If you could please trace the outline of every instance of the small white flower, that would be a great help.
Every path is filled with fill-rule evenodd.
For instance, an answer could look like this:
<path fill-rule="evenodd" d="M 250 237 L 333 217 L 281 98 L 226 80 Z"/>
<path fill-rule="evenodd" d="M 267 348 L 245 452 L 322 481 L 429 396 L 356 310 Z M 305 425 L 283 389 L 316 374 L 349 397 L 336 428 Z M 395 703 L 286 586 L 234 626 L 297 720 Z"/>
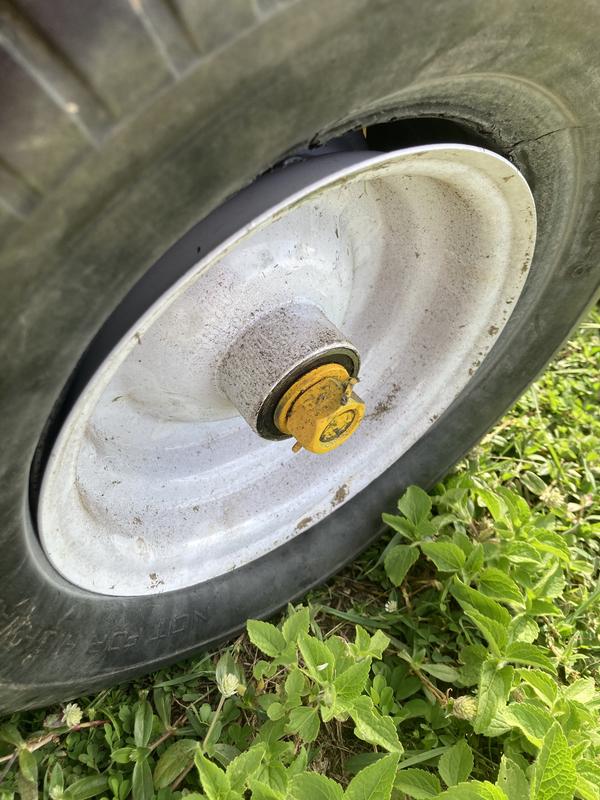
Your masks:
<path fill-rule="evenodd" d="M 231 673 L 225 674 L 220 682 L 219 688 L 221 692 L 226 698 L 234 695 L 237 691 L 240 685 L 240 680 L 235 674 Z"/>
<path fill-rule="evenodd" d="M 549 508 L 561 508 L 564 504 L 564 499 L 560 490 L 556 487 L 552 487 L 548 486 L 539 496 L 540 500 L 546 504 Z"/>
<path fill-rule="evenodd" d="M 385 611 L 389 613 L 393 613 L 397 611 L 398 609 L 398 605 L 396 600 L 388 600 L 385 604 Z"/>
<path fill-rule="evenodd" d="M 328 663 L 324 663 L 316 666 L 318 671 L 322 671 L 328 667 L 329 666 Z"/>
<path fill-rule="evenodd" d="M 71 728 L 80 724 L 83 716 L 83 713 L 79 706 L 75 703 L 68 703 L 64 709 L 63 716 L 64 724 Z"/>
<path fill-rule="evenodd" d="M 452 713 L 456 718 L 471 721 L 475 718 L 477 711 L 477 698 L 470 696 L 459 696 L 454 701 L 452 709 Z"/>

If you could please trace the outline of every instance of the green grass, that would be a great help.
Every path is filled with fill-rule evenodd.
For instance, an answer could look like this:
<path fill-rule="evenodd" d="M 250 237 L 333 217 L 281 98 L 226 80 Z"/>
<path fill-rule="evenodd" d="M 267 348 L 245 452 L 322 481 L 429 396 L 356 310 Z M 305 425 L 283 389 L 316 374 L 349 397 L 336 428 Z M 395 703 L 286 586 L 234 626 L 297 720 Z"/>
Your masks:
<path fill-rule="evenodd" d="M 390 534 L 351 566 L 273 624 L 254 621 L 231 646 L 65 706 L 14 714 L 0 723 L 0 798 L 38 796 L 54 800 L 178 798 L 217 800 L 387 800 L 391 797 L 503 800 L 600 800 L 600 512 L 597 487 L 600 445 L 599 396 L 600 313 L 594 312 L 541 378 L 498 425 L 429 495 L 412 486 L 399 501 L 397 515 L 385 515 Z"/>

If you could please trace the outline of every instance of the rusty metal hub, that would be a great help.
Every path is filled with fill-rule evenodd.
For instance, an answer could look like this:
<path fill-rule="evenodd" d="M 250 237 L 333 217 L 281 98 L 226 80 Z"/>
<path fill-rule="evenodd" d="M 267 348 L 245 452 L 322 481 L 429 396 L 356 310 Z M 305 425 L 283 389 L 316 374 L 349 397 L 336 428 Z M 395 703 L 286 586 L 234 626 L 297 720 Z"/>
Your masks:
<path fill-rule="evenodd" d="M 358 351 L 316 305 L 307 303 L 292 303 L 265 314 L 251 324 L 235 339 L 219 366 L 219 381 L 224 392 L 251 427 L 263 438 L 275 440 L 292 436 L 296 439 L 295 452 L 303 448 L 313 453 L 324 454 L 336 448 L 353 434 L 364 414 L 364 404 L 351 390 L 357 381 L 360 362 Z"/>

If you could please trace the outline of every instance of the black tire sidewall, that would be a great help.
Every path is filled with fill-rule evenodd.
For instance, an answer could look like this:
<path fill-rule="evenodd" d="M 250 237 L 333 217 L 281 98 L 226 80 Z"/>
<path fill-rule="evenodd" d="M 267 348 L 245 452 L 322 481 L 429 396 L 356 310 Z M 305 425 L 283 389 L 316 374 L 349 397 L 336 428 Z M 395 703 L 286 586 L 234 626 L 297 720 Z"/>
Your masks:
<path fill-rule="evenodd" d="M 600 245 L 600 54 L 597 49 L 600 9 L 589 2 L 574 16 L 566 3 L 556 1 L 540 10 L 532 3 L 505 3 L 493 13 L 491 5 L 468 2 L 424 2 L 417 8 L 398 3 L 333 2 L 325 15 L 316 1 L 292 4 L 211 56 L 117 131 L 98 153 L 88 157 L 5 244 L 2 269 L 2 358 L 7 381 L 0 400 L 5 428 L 0 495 L 1 579 L 0 626 L 3 654 L 0 669 L 0 710 L 45 703 L 126 678 L 225 638 L 252 616 L 266 616 L 333 573 L 374 539 L 380 529 L 380 516 L 410 482 L 429 486 L 457 460 L 509 406 L 548 360 L 592 299 L 597 288 Z M 120 598 L 91 595 L 63 581 L 45 560 L 31 524 L 27 491 L 31 462 L 46 419 L 85 346 L 129 288 L 157 258 L 193 224 L 283 156 L 316 136 L 393 116 L 454 115 L 482 131 L 523 170 L 533 190 L 538 211 L 539 239 L 528 283 L 501 338 L 461 396 L 418 443 L 374 483 L 321 522 L 258 561 L 212 581 L 188 589 L 152 597 Z"/>

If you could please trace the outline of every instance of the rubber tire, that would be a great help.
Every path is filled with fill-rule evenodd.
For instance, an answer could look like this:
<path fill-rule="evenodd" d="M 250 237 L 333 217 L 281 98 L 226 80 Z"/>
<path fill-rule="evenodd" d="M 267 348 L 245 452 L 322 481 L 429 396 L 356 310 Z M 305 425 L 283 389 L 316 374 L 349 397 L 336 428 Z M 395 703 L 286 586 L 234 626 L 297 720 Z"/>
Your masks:
<path fill-rule="evenodd" d="M 320 0 L 240 0 L 198 15 L 200 4 L 144 2 L 136 13 L 128 3 L 77 4 L 28 1 L 5 17 L 6 67 L 1 108 L 11 111 L 0 132 L 3 253 L 0 277 L 0 344 L 3 385 L 0 414 L 3 423 L 0 490 L 0 642 L 0 711 L 44 704 L 114 683 L 189 654 L 237 631 L 248 617 L 266 616 L 340 568 L 377 536 L 381 511 L 392 505 L 407 483 L 432 484 L 480 437 L 543 367 L 596 294 L 599 279 L 600 223 L 600 6 L 593 0 L 579 2 L 575 14 L 569 2 L 425 0 L 419 3 L 333 0 L 324 7 Z M 539 235 L 530 278 L 504 332 L 461 396 L 410 451 L 370 486 L 323 521 L 255 563 L 202 585 L 156 597 L 123 598 L 93 595 L 64 582 L 43 557 L 29 513 L 28 484 L 31 463 L 44 423 L 86 344 L 134 282 L 174 242 L 197 221 L 287 153 L 360 124 L 426 116 L 460 119 L 515 162 L 529 180 L 537 204 Z"/>

